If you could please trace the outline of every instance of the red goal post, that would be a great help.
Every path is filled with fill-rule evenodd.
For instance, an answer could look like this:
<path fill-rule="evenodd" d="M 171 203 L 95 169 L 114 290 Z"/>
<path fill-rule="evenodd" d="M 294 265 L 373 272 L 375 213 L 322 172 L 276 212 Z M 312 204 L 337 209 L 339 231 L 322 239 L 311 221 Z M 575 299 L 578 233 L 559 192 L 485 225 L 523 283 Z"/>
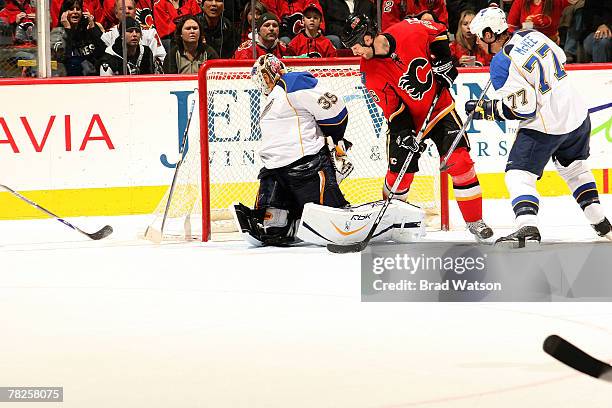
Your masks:
<path fill-rule="evenodd" d="M 210 241 L 217 212 L 223 215 L 219 218 L 227 218 L 227 208 L 233 201 L 240 201 L 249 206 L 253 206 L 258 185 L 257 176 L 261 163 L 257 155 L 257 147 L 260 134 L 258 123 L 260 104 L 260 93 L 250 78 L 250 71 L 254 60 L 209 60 L 200 70 L 198 77 L 199 97 L 200 138 L 201 206 L 202 221 L 201 240 Z M 382 184 L 386 169 L 386 123 L 381 111 L 361 82 L 358 58 L 328 58 L 324 59 L 283 59 L 289 70 L 308 70 L 339 96 L 343 97 L 349 111 L 349 123 L 345 135 L 354 145 L 349 154 L 356 170 L 341 185 L 344 194 L 352 205 L 381 199 Z M 445 173 L 441 177 L 438 170 L 439 159 L 434 144 L 430 144 L 419 162 L 420 169 L 411 188 L 410 201 L 425 208 L 431 216 L 428 223 L 437 229 L 448 229 L 449 223 L 448 202 L 448 182 Z"/>

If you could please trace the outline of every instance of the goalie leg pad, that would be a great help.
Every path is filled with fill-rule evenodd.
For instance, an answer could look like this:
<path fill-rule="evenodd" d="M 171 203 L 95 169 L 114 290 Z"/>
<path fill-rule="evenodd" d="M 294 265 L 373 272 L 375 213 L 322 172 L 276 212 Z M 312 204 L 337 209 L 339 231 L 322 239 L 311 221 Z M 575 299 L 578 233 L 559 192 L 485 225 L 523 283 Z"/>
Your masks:
<path fill-rule="evenodd" d="M 378 201 L 347 208 L 332 208 L 311 203 L 307 204 L 304 208 L 297 235 L 303 241 L 318 245 L 356 243 L 364 240 L 385 201 Z M 386 241 L 391 240 L 401 242 L 409 242 L 417 240 L 425 235 L 425 212 L 418 207 L 398 200 L 392 200 L 384 216 L 373 235 L 372 241 Z"/>

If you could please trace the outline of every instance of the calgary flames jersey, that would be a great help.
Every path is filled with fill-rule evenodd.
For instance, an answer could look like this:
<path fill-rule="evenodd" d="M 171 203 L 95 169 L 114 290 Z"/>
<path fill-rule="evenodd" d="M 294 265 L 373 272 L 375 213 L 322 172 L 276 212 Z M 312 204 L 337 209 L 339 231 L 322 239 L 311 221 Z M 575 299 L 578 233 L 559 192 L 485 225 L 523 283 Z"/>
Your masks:
<path fill-rule="evenodd" d="M 396 47 L 395 52 L 390 58 L 374 58 L 367 60 L 361 59 L 361 71 L 365 86 L 377 103 L 382 109 L 385 117 L 390 121 L 399 113 L 408 111 L 412 118 L 416 131 L 420 130 L 435 95 L 440 86 L 434 78 L 430 60 L 432 52 L 430 45 L 436 41 L 448 41 L 445 26 L 433 22 L 414 19 L 407 19 L 390 27 L 385 33 L 389 34 L 395 39 Z M 448 89 L 442 89 L 440 97 L 431 117 L 427 128 L 424 133 L 426 135 L 435 123 L 454 108 L 454 102 Z"/>

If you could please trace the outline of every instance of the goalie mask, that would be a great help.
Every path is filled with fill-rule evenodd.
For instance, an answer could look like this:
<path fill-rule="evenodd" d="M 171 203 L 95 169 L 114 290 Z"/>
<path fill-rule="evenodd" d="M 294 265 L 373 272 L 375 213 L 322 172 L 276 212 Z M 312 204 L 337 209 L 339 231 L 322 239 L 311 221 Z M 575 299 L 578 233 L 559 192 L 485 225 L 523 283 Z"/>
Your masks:
<path fill-rule="evenodd" d="M 271 91 L 282 75 L 287 72 L 285 65 L 275 56 L 272 54 L 265 54 L 258 58 L 252 68 L 251 73 L 251 78 L 266 97 Z"/>
<path fill-rule="evenodd" d="M 375 37 L 377 33 L 377 26 L 370 18 L 363 14 L 350 14 L 345 22 L 345 24 L 340 38 L 343 44 L 349 49 L 355 45 L 359 44 L 366 46 L 363 39 L 365 35 L 369 35 Z"/>

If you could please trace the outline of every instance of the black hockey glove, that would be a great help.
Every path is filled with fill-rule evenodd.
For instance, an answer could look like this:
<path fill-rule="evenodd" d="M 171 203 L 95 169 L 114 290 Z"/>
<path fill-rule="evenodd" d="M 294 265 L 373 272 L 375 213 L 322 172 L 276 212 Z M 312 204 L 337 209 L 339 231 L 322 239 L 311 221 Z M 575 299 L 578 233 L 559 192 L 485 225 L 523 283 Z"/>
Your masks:
<path fill-rule="evenodd" d="M 425 143 L 417 143 L 416 134 L 415 129 L 405 129 L 396 134 L 396 144 L 400 147 L 413 151 L 415 153 L 424 151 L 426 147 Z"/>
<path fill-rule="evenodd" d="M 468 100 L 465 104 L 465 110 L 467 115 L 474 111 L 473 118 L 475 120 L 481 120 L 483 119 L 492 121 L 494 120 L 501 121 L 505 120 L 505 118 L 498 109 L 498 104 L 502 102 L 498 100 L 486 100 L 482 101 L 480 105 L 477 105 L 478 101 L 476 100 Z"/>
<path fill-rule="evenodd" d="M 443 86 L 447 88 L 450 88 L 458 74 L 457 68 L 453 65 L 452 60 L 442 61 L 444 60 L 435 60 L 431 62 L 431 64 L 435 79 Z"/>
<path fill-rule="evenodd" d="M 327 139 L 328 146 L 330 150 L 332 161 L 336 174 L 336 180 L 339 185 L 343 179 L 344 179 L 353 171 L 354 167 L 353 163 L 350 160 L 346 153 L 349 151 L 353 144 L 349 141 L 345 139 L 341 139 L 336 145 L 330 136 Z"/>

